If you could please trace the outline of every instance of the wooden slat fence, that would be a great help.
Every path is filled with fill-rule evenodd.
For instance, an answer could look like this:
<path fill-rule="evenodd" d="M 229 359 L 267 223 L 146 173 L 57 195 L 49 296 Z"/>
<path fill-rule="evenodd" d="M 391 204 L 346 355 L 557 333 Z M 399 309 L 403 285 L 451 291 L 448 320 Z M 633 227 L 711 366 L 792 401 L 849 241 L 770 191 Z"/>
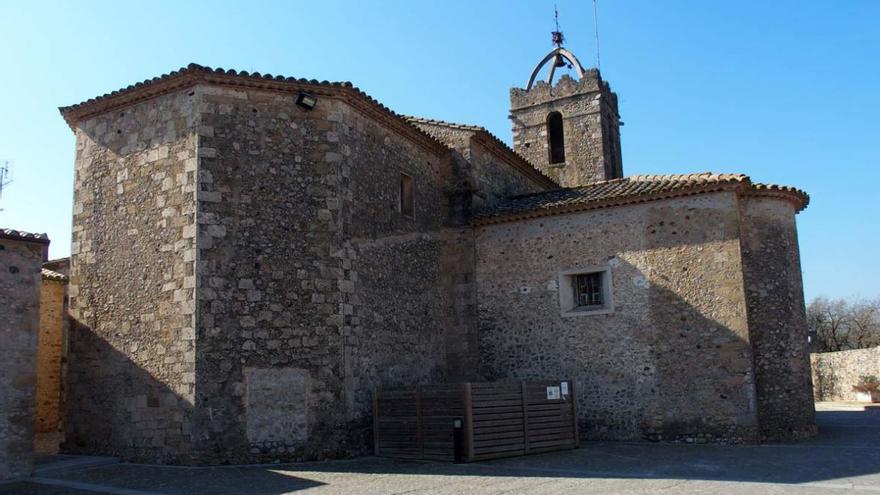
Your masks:
<path fill-rule="evenodd" d="M 465 461 L 474 461 L 575 448 L 579 446 L 576 405 L 573 381 L 557 381 L 469 383 L 420 387 L 406 390 L 378 390 L 374 392 L 374 432 L 375 454 L 379 456 L 414 459 L 426 459 L 450 461 L 454 459 L 453 420 L 459 419 L 463 421 Z"/>

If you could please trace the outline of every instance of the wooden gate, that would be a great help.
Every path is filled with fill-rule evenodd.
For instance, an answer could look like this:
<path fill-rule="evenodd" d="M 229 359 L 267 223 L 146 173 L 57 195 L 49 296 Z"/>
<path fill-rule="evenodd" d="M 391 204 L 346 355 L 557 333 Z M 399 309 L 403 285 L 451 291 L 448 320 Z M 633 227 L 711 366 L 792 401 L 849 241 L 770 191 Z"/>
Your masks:
<path fill-rule="evenodd" d="M 455 451 L 453 422 L 461 420 L 464 460 L 473 461 L 574 448 L 579 446 L 576 405 L 573 382 L 564 381 L 470 383 L 424 386 L 403 390 L 375 390 L 373 401 L 375 454 L 379 456 L 412 459 L 453 460 Z"/>

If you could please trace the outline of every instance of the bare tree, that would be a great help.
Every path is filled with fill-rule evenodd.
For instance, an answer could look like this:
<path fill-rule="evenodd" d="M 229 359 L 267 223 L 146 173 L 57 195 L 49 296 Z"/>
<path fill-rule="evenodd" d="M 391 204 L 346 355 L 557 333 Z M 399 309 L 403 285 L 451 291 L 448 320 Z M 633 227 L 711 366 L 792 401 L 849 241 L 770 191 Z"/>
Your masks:
<path fill-rule="evenodd" d="M 829 352 L 852 349 L 871 347 L 880 345 L 880 300 L 865 300 L 850 302 L 843 300 L 829 300 L 823 296 L 813 300 L 807 308 L 808 325 L 812 334 L 816 336 L 820 352 Z"/>
<path fill-rule="evenodd" d="M 843 319 L 845 301 L 836 301 L 832 302 L 823 297 L 818 297 L 811 302 L 807 309 L 808 324 L 812 333 L 817 337 L 820 352 L 830 352 L 842 350 L 845 343 Z"/>
<path fill-rule="evenodd" d="M 853 348 L 864 348 L 880 345 L 880 301 L 859 301 L 851 305 L 849 313 L 848 323 L 849 327 L 849 340 Z"/>

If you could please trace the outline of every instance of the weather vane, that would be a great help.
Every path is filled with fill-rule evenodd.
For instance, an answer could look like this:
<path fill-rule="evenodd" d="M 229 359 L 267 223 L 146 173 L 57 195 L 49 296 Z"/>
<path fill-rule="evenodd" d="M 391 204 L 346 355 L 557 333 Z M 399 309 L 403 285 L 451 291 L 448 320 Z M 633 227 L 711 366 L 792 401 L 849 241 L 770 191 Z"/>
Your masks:
<path fill-rule="evenodd" d="M 554 18 L 556 30 L 551 33 L 553 43 L 557 48 L 561 48 L 565 41 L 565 38 L 559 27 L 558 14 L 558 7 L 554 2 Z M 557 54 L 554 61 L 554 67 L 563 67 L 572 68 L 571 64 L 567 63 L 562 55 Z"/>

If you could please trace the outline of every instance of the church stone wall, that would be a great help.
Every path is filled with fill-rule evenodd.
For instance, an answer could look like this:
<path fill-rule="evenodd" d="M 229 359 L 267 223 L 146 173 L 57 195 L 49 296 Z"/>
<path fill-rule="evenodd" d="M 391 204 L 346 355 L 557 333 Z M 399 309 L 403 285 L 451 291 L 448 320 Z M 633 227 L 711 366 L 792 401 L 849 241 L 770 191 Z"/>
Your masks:
<path fill-rule="evenodd" d="M 816 432 L 811 373 L 807 336 L 807 328 L 794 206 L 783 200 L 765 197 L 745 197 L 742 203 L 742 242 L 743 264 L 747 295 L 750 339 L 753 345 L 762 438 L 772 441 L 797 440 L 814 436 Z"/>
<path fill-rule="evenodd" d="M 343 141 L 346 151 L 343 165 L 350 173 L 345 230 L 349 233 L 346 246 L 351 252 L 352 285 L 344 325 L 348 351 L 352 413 L 366 420 L 371 409 L 371 391 L 378 387 L 400 387 L 439 382 L 446 378 L 447 351 L 457 352 L 453 342 L 468 335 L 470 328 L 455 325 L 454 275 L 456 268 L 449 258 L 455 259 L 454 231 L 445 227 L 450 216 L 450 198 L 446 187 L 454 182 L 453 156 L 449 151 L 430 152 L 388 131 L 381 123 L 358 112 L 342 112 Z M 410 219 L 398 210 L 400 173 L 413 177 L 415 213 Z"/>
<path fill-rule="evenodd" d="M 198 195 L 199 242 L 197 290 L 198 305 L 196 430 L 199 463 L 244 462 L 345 456 L 365 452 L 371 440 L 371 389 L 443 380 L 448 343 L 469 327 L 455 327 L 454 274 L 461 270 L 448 260 L 456 249 L 454 232 L 443 228 L 449 215 L 445 185 L 450 181 L 451 163 L 447 151 L 427 151 L 379 120 L 333 98 L 320 98 L 311 112 L 296 107 L 291 96 L 257 90 L 240 91 L 206 86 L 200 109 Z M 398 210 L 400 172 L 412 176 L 415 186 L 415 216 L 409 219 Z"/>
<path fill-rule="evenodd" d="M 510 196 L 544 191 L 546 189 L 534 183 L 501 159 L 486 146 L 478 141 L 473 140 L 470 148 L 470 152 L 467 158 L 471 166 L 471 175 L 476 186 L 475 206 L 478 208 L 492 205 Z"/>
<path fill-rule="evenodd" d="M 528 178 L 499 156 L 509 152 L 495 148 L 498 143 L 492 143 L 487 134 L 472 130 L 452 127 L 445 125 L 420 122 L 413 123 L 454 150 L 453 155 L 458 159 L 455 163 L 456 171 L 456 181 L 451 184 L 455 187 L 466 186 L 473 190 L 472 208 L 476 209 L 494 204 L 510 196 L 542 191 L 546 189 Z M 482 141 L 479 136 L 491 142 Z M 465 184 L 459 183 L 464 178 Z"/>
<path fill-rule="evenodd" d="M 46 255 L 47 243 L 41 243 L 0 238 L 0 343 L 0 427 L 0 480 L 29 476 L 33 463 L 34 419 L 35 401 L 37 344 L 39 327 L 41 264 Z"/>
<path fill-rule="evenodd" d="M 490 379 L 575 379 L 581 432 L 587 439 L 678 440 L 701 442 L 755 442 L 758 436 L 757 407 L 742 274 L 737 197 L 732 193 L 719 193 L 476 227 L 480 346 L 484 374 Z M 611 314 L 561 317 L 559 275 L 562 270 L 601 266 L 610 269 L 614 310 Z"/>
<path fill-rule="evenodd" d="M 345 434 L 343 338 L 339 324 L 347 275 L 342 265 L 348 257 L 342 242 L 342 148 L 336 123 L 329 116 L 339 112 L 340 102 L 323 98 L 312 112 L 297 107 L 290 95 L 253 89 L 238 90 L 209 86 L 200 88 L 198 227 L 196 432 L 199 463 L 257 462 L 335 452 Z M 266 397 L 275 396 L 302 406 L 289 411 L 291 424 L 277 423 L 278 411 Z"/>
<path fill-rule="evenodd" d="M 40 293 L 40 325 L 38 341 L 36 398 L 36 432 L 54 432 L 59 431 L 61 423 L 62 364 L 63 350 L 63 340 L 65 320 L 65 297 L 66 281 L 43 278 Z"/>
<path fill-rule="evenodd" d="M 69 300 L 71 318 L 64 452 L 113 455 L 141 461 L 188 462 L 191 456 L 192 413 L 195 380 L 194 317 L 195 208 L 197 131 L 196 92 L 183 90 L 81 121 L 76 129 L 76 150 Z"/>

